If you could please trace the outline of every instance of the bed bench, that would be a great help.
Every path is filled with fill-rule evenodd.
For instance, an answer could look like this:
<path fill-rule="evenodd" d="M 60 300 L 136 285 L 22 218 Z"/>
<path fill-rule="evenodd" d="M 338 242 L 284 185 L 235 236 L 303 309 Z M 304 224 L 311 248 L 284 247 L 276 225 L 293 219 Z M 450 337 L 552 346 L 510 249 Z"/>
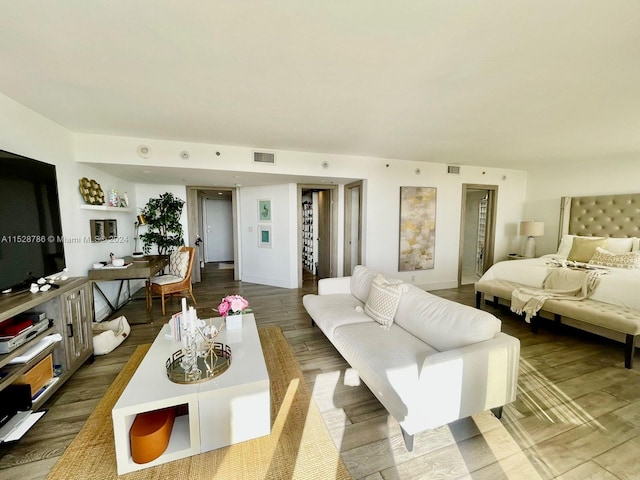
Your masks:
<path fill-rule="evenodd" d="M 625 368 L 632 368 L 636 338 L 640 333 L 640 311 L 589 299 L 578 301 L 549 299 L 544 302 L 542 311 L 553 314 L 555 322 L 562 323 L 562 317 L 573 319 L 611 331 L 625 334 Z M 490 280 L 475 283 L 476 299 L 476 308 L 481 308 L 483 295 L 494 297 L 493 305 L 497 306 L 500 298 L 510 302 L 512 290 L 522 287 L 531 288 L 521 284 L 503 280 Z M 532 317 L 531 326 L 533 332 L 537 332 L 538 323 L 536 317 Z"/>

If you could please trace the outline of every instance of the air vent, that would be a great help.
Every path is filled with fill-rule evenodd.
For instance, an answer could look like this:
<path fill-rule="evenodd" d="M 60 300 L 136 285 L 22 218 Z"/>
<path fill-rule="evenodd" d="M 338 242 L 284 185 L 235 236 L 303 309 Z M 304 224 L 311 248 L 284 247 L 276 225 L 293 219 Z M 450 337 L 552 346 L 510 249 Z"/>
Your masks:
<path fill-rule="evenodd" d="M 254 163 L 271 164 L 275 164 L 275 153 L 263 152 L 254 152 Z"/>
<path fill-rule="evenodd" d="M 447 167 L 447 173 L 452 174 L 460 174 L 460 166 L 454 166 L 450 165 L 448 166 Z"/>

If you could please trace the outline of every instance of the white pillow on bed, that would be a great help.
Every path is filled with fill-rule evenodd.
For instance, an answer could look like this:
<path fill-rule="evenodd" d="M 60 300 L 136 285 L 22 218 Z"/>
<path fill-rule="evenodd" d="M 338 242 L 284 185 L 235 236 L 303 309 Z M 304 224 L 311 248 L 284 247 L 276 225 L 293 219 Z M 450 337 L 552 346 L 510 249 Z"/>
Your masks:
<path fill-rule="evenodd" d="M 567 257 L 569 255 L 575 235 L 570 235 L 566 234 L 562 236 L 562 237 L 557 253 L 558 256 Z"/>
<path fill-rule="evenodd" d="M 605 249 L 609 252 L 615 254 L 619 254 L 631 252 L 631 251 L 640 250 L 639 238 L 635 237 L 629 237 L 617 238 L 609 237 L 607 241 Z M 562 238 L 557 252 L 557 256 L 568 257 L 572 247 L 573 240 L 577 235 L 569 235 L 567 234 L 562 236 Z M 588 237 L 581 237 L 595 240 L 604 238 L 606 237 L 596 237 L 586 236 Z"/>
<path fill-rule="evenodd" d="M 627 253 L 632 251 L 633 243 L 633 237 L 615 238 L 611 237 L 607 239 L 606 250 L 612 253 L 617 254 L 622 254 Z"/>

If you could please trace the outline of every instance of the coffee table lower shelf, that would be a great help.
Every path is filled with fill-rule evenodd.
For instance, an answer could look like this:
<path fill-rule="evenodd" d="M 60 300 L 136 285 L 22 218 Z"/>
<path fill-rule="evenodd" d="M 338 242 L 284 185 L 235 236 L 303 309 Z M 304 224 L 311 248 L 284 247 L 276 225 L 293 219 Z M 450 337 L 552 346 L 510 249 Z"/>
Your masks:
<path fill-rule="evenodd" d="M 207 382 L 183 385 L 171 382 L 166 375 L 165 362 L 180 345 L 167 337 L 168 325 L 163 328 L 122 394 L 112 411 L 116 456 L 119 475 L 162 464 L 269 434 L 271 428 L 269 379 L 253 315 L 244 315 L 242 329 L 228 332 L 223 330 L 218 338 L 232 347 L 232 364 L 225 373 Z M 168 446 L 162 455 L 152 461 L 142 464 L 135 463 L 132 458 L 129 433 L 137 414 L 177 406 L 180 414 L 176 416 Z"/>

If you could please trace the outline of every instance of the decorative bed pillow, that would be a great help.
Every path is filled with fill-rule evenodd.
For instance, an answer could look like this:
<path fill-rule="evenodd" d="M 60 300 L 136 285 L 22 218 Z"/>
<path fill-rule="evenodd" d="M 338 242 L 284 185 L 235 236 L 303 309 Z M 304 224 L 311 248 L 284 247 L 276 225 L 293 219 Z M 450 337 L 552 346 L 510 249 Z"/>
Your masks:
<path fill-rule="evenodd" d="M 603 266 L 632 269 L 640 268 L 640 252 L 631 252 L 620 254 L 615 254 L 602 248 L 598 247 L 588 264 Z"/>
<path fill-rule="evenodd" d="M 177 276 L 183 279 L 185 278 L 188 270 L 189 254 L 188 252 L 184 252 L 177 250 L 171 253 L 169 261 L 169 274 Z"/>
<path fill-rule="evenodd" d="M 395 284 L 389 283 L 382 275 L 378 274 L 373 279 L 365 305 L 364 310 L 366 314 L 372 318 L 385 329 L 390 329 L 403 291 L 405 290 L 405 284 Z"/>
<path fill-rule="evenodd" d="M 566 234 L 562 236 L 562 237 L 557 253 L 558 256 L 561 256 L 567 258 L 571 250 L 573 239 L 576 235 L 570 235 Z"/>
<path fill-rule="evenodd" d="M 567 258 L 567 260 L 588 263 L 598 247 L 604 248 L 608 239 L 604 238 L 578 237 L 574 237 L 571 249 Z"/>
<path fill-rule="evenodd" d="M 632 251 L 633 243 L 633 237 L 609 237 L 604 248 L 607 251 L 614 254 L 620 254 L 627 253 Z"/>

